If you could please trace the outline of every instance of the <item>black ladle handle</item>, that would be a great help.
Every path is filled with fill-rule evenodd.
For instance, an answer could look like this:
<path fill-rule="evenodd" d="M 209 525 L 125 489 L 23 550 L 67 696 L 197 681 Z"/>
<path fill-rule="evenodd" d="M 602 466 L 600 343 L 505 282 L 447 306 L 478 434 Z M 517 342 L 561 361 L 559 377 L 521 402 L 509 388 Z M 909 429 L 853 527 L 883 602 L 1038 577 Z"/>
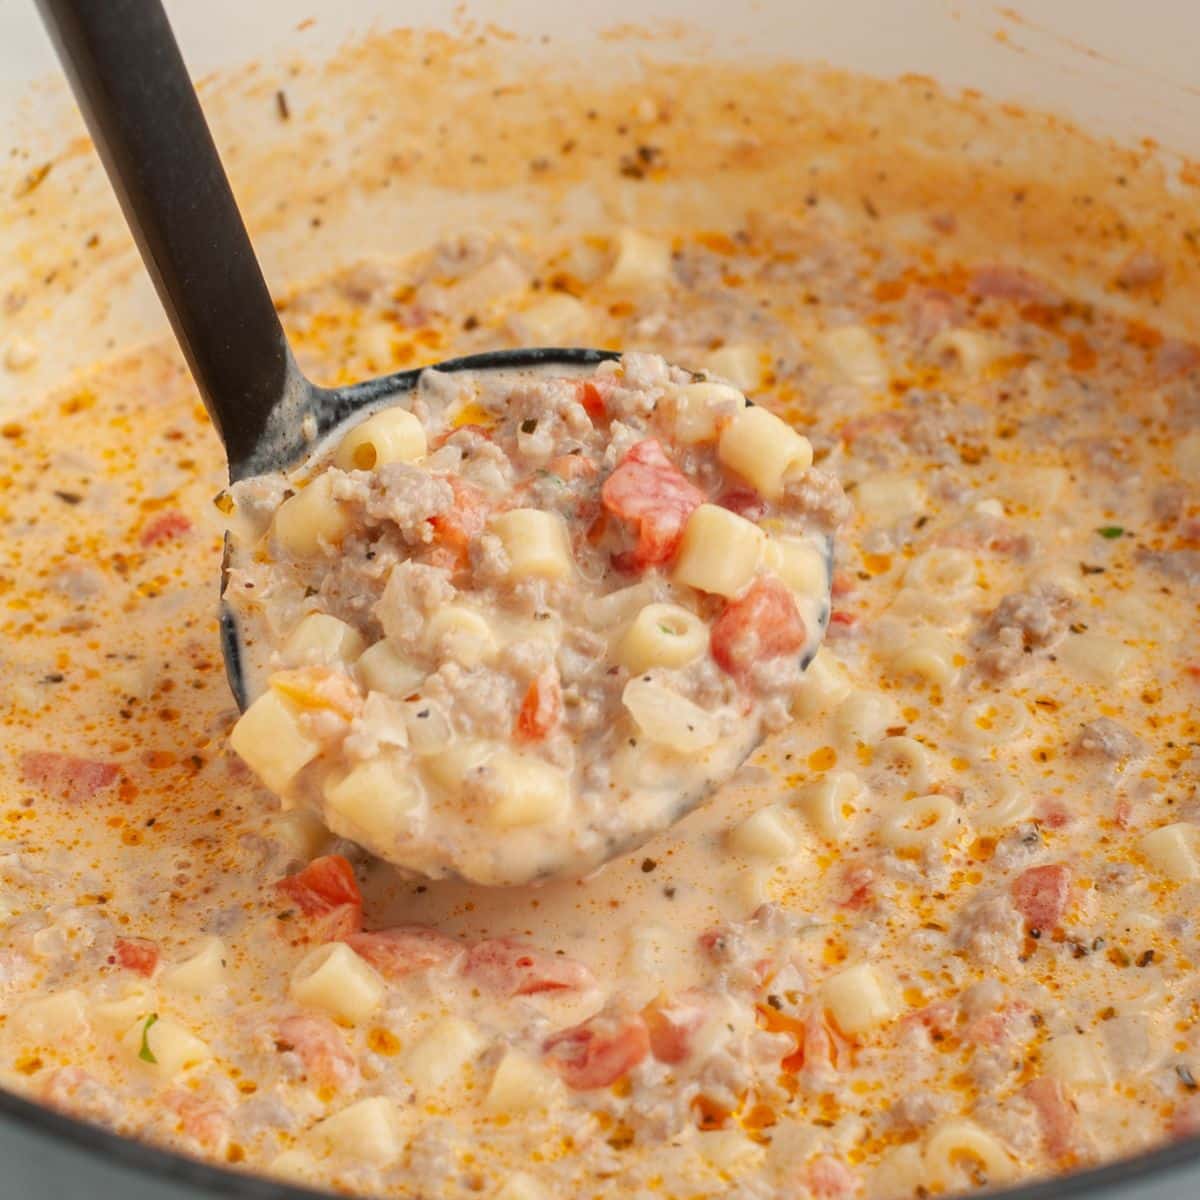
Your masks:
<path fill-rule="evenodd" d="M 233 478 L 246 474 L 268 438 L 272 415 L 285 396 L 309 390 L 294 361 L 197 97 L 160 0 L 37 0 L 124 213 L 207 407 L 224 442 Z"/>

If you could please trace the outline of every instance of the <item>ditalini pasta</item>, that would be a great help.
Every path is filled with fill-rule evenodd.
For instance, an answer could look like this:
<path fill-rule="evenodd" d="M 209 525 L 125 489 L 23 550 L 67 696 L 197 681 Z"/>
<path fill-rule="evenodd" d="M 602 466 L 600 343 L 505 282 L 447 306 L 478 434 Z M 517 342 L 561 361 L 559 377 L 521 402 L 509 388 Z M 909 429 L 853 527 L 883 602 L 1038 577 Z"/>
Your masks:
<path fill-rule="evenodd" d="M 657 831 L 735 768 L 761 733 L 782 724 L 827 624 L 831 522 L 806 510 L 806 490 L 837 488 L 831 477 L 813 469 L 811 443 L 780 418 L 727 385 L 702 382 L 657 358 L 641 355 L 579 374 L 458 375 L 423 379 L 411 409 L 383 409 L 348 430 L 293 478 L 261 477 L 232 488 L 234 548 L 226 596 L 246 634 L 258 691 L 231 735 L 234 749 L 268 787 L 385 859 L 433 877 L 451 872 L 483 882 L 512 884 L 563 871 L 580 874 Z M 616 268 L 627 283 L 646 244 L 626 234 Z M 948 678 L 947 655 L 913 649 L 915 669 Z M 625 595 L 637 587 L 652 602 L 625 607 Z M 612 608 L 613 620 L 591 621 L 588 614 Z M 606 767 L 620 751 L 621 771 Z"/>
<path fill-rule="evenodd" d="M 498 382 L 427 372 L 410 405 L 368 414 L 299 473 L 220 497 L 224 459 L 175 351 L 145 347 L 0 423 L 0 625 L 5 687 L 0 693 L 0 1086 L 70 1115 L 225 1167 L 373 1200 L 928 1200 L 1066 1173 L 1200 1133 L 1200 628 L 1200 350 L 1154 322 L 1183 306 L 1196 185 L 1174 171 L 1155 234 L 1181 254 L 1161 287 L 1069 294 L 1023 259 L 1003 223 L 1085 271 L 1132 253 L 1154 156 L 1103 157 L 1107 195 L 1092 203 L 1084 164 L 1099 148 L 1070 141 L 1056 189 L 1022 178 L 1050 130 L 1039 121 L 1010 153 L 1012 115 L 939 100 L 928 81 L 857 85 L 840 74 L 810 103 L 797 75 L 637 61 L 633 93 L 527 75 L 483 80 L 502 135 L 440 155 L 435 121 L 366 160 L 385 197 L 463 183 L 435 227 L 487 201 L 544 195 L 546 218 L 509 233 L 450 235 L 403 261 L 369 261 L 279 301 L 296 354 L 313 379 L 350 379 L 504 346 L 554 341 L 631 349 L 619 366 Z M 65 181 L 71 220 L 6 267 L 1 324 L 59 301 L 16 288 L 64 240 L 78 263 L 116 262 L 116 240 L 84 245 L 94 221 L 77 154 L 11 208 L 38 207 Z M 229 586 L 255 637 L 258 697 L 240 720 L 222 672 L 214 594 L 226 522 L 240 546 Z M 483 49 L 437 44 L 389 74 L 453 109 L 455 81 L 485 70 Z M 706 805 L 585 877 L 560 877 L 673 820 L 678 799 L 764 725 L 770 736 Z M 393 868 L 419 847 L 417 866 L 530 885 L 495 888 Z M 910 131 L 940 110 L 949 168 Z M 806 671 L 798 668 L 830 594 L 829 629 Z M 956 156 L 965 144 L 1000 172 L 980 175 Z M 832 581 L 822 531 L 838 527 Z"/>

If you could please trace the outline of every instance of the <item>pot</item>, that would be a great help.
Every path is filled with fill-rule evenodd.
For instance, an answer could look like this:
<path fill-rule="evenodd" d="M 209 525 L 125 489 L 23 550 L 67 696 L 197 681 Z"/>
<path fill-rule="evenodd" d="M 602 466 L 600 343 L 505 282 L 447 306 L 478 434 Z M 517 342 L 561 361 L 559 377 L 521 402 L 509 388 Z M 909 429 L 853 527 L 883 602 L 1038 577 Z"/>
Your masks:
<path fill-rule="evenodd" d="M 1051 8 L 1025 0 L 1001 11 L 980 0 L 895 0 L 885 6 L 871 0 L 764 0 L 752 7 L 672 0 L 587 0 L 570 6 L 473 0 L 469 28 L 482 29 L 492 20 L 520 35 L 548 34 L 570 55 L 617 72 L 629 68 L 629 44 L 599 39 L 600 31 L 629 22 L 651 22 L 661 33 L 635 46 L 687 60 L 703 55 L 792 57 L 887 77 L 919 73 L 950 89 L 973 88 L 990 97 L 1069 118 L 1089 132 L 1137 147 L 1172 170 L 1190 153 L 1200 155 L 1200 92 L 1194 88 L 1194 47 L 1200 39 L 1200 8 L 1162 0 L 1139 6 L 1062 0 Z M 342 121 L 364 83 L 351 68 L 322 66 L 348 39 L 395 25 L 463 32 L 465 19 L 448 0 L 310 1 L 302 11 L 283 0 L 176 2 L 167 4 L 192 72 L 208 79 L 203 94 L 273 288 L 281 290 L 385 243 L 395 253 L 483 215 L 478 198 L 449 197 L 398 213 L 394 197 L 363 220 L 363 205 L 346 191 L 324 208 L 318 226 L 304 200 L 330 181 L 307 177 L 287 212 L 276 212 L 277 183 L 295 164 L 297 122 L 327 136 L 334 170 L 354 176 L 353 152 L 370 134 Z M 8 412 L 118 346 L 165 334 L 165 326 L 98 167 L 84 146 L 55 157 L 83 132 L 32 4 L 0 8 L 0 190 L 9 211 L 0 212 L 0 295 L 38 273 L 47 281 L 24 308 L 3 318 L 0 338 L 17 338 L 41 351 L 33 368 L 20 374 L 0 371 L 0 403 Z M 0 1091 L 0 1191 L 7 1197 L 174 1200 L 228 1197 L 297 1200 L 314 1193 L 198 1163 L 70 1119 Z M 1012 1200 L 1180 1200 L 1200 1194 L 1199 1139 L 1079 1174 L 996 1193 Z M 42 180 L 46 163 L 74 184 L 67 222 L 22 203 Z M 76 270 L 78 237 L 86 228 L 112 246 L 93 270 Z M 1200 327 L 1195 297 L 1182 296 L 1164 318 L 1194 335 Z M 524 198 L 491 193 L 487 213 L 519 209 Z"/>

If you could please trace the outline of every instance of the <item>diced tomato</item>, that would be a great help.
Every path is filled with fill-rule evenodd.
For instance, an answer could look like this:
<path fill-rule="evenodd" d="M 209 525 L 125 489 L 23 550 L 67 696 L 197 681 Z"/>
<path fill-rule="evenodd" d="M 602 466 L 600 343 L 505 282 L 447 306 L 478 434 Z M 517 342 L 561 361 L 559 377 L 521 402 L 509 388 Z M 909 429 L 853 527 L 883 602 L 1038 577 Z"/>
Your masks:
<path fill-rule="evenodd" d="M 158 945 L 152 940 L 141 938 L 117 938 L 114 944 L 114 949 L 110 961 L 124 970 L 129 970 L 146 977 L 153 975 L 157 967 L 160 956 Z"/>
<path fill-rule="evenodd" d="M 849 1047 L 845 1038 L 832 1027 L 822 1006 L 814 1003 L 806 1018 L 802 1048 L 804 1067 L 808 1071 L 827 1072 L 840 1070 L 845 1062 Z"/>
<path fill-rule="evenodd" d="M 176 539 L 192 529 L 192 522 L 184 513 L 171 510 L 160 515 L 146 525 L 138 539 L 143 547 L 148 547 Z"/>
<path fill-rule="evenodd" d="M 697 940 L 700 947 L 712 962 L 719 964 L 729 961 L 733 955 L 739 935 L 737 931 L 728 926 L 715 926 L 699 933 Z"/>
<path fill-rule="evenodd" d="M 833 639 L 849 637 L 855 632 L 859 621 L 857 614 L 844 609 L 838 609 L 831 612 L 827 632 L 827 636 Z"/>
<path fill-rule="evenodd" d="M 693 511 L 704 502 L 704 495 L 668 460 L 658 440 L 647 439 L 632 446 L 602 486 L 601 499 L 608 512 L 634 527 L 638 536 L 633 551 L 615 557 L 614 562 L 620 569 L 639 570 L 669 562 L 676 552 L 688 519 Z"/>
<path fill-rule="evenodd" d="M 907 308 L 907 322 L 909 330 L 918 341 L 925 342 L 957 323 L 958 303 L 953 296 L 941 289 L 927 288 L 918 291 L 910 298 Z"/>
<path fill-rule="evenodd" d="M 231 1125 L 229 1112 L 213 1100 L 181 1089 L 173 1089 L 161 1097 L 162 1104 L 179 1117 L 179 1130 L 200 1148 L 210 1154 L 222 1155 L 230 1139 Z"/>
<path fill-rule="evenodd" d="M 1170 1127 L 1170 1132 L 1173 1138 L 1190 1138 L 1200 1135 L 1200 1094 L 1194 1093 L 1181 1102 L 1172 1117 Z"/>
<path fill-rule="evenodd" d="M 557 667 L 552 664 L 543 670 L 529 685 L 517 716 L 514 733 L 518 739 L 528 741 L 542 740 L 557 728 L 562 716 L 563 707 L 561 683 Z"/>
<path fill-rule="evenodd" d="M 1049 932 L 1058 926 L 1065 911 L 1069 900 L 1071 877 L 1070 869 L 1060 864 L 1034 867 L 1026 870 L 1013 881 L 1011 889 L 1015 906 L 1025 919 L 1029 928 Z"/>
<path fill-rule="evenodd" d="M 598 465 L 583 453 L 561 455 L 551 460 L 547 465 L 547 471 L 565 480 L 586 479 L 594 477 L 599 471 Z"/>
<path fill-rule="evenodd" d="M 470 948 L 463 970 L 465 976 L 478 982 L 481 986 L 502 996 L 511 997 L 561 990 L 583 990 L 591 987 L 595 981 L 587 966 L 569 958 L 547 954 L 514 939 L 499 938 L 481 941 Z"/>
<path fill-rule="evenodd" d="M 43 1103 L 54 1109 L 77 1116 L 89 1115 L 98 1120 L 105 1110 L 104 1104 L 88 1103 L 89 1094 L 99 1092 L 107 1097 L 111 1095 L 92 1074 L 76 1066 L 65 1066 L 56 1068 L 43 1075 L 40 1082 L 40 1097 Z"/>
<path fill-rule="evenodd" d="M 842 1161 L 827 1155 L 815 1157 L 808 1165 L 805 1174 L 808 1188 L 815 1200 L 845 1200 L 861 1191 L 861 1180 Z"/>
<path fill-rule="evenodd" d="M 578 388 L 578 398 L 580 403 L 594 423 L 598 423 L 607 419 L 607 406 L 605 397 L 601 390 L 592 381 L 584 381 Z"/>
<path fill-rule="evenodd" d="M 840 906 L 855 911 L 861 911 L 874 902 L 873 886 L 875 879 L 875 871 L 866 864 L 850 862 L 843 866 L 841 881 L 841 890 L 835 902 Z"/>
<path fill-rule="evenodd" d="M 943 1039 L 953 1033 L 956 1027 L 958 1010 L 953 1000 L 942 1000 L 927 1006 L 914 1013 L 907 1019 L 925 1028 L 936 1039 Z"/>
<path fill-rule="evenodd" d="M 371 932 L 354 933 L 344 939 L 351 948 L 389 979 L 397 979 L 450 962 L 462 953 L 463 947 L 461 943 L 426 926 L 408 925 Z"/>
<path fill-rule="evenodd" d="M 544 1048 L 549 1065 L 558 1072 L 568 1086 L 576 1090 L 590 1090 L 609 1086 L 622 1078 L 647 1057 L 650 1049 L 650 1036 L 641 1015 L 602 1013 L 581 1024 L 554 1035 L 545 1042 Z"/>
<path fill-rule="evenodd" d="M 963 1030 L 963 1041 L 970 1045 L 994 1047 L 999 1046 L 1011 1040 L 1021 1018 L 1025 1018 L 1027 1023 L 1029 1011 L 1028 1006 L 1020 1002 L 1012 1002 L 996 1010 L 974 1017 Z"/>
<path fill-rule="evenodd" d="M 651 1054 L 659 1061 L 668 1064 L 680 1063 L 691 1054 L 695 1035 L 704 1023 L 708 1009 L 704 994 L 697 991 L 688 991 L 672 998 L 660 997 L 646 1006 L 641 1013 L 647 1029 Z"/>
<path fill-rule="evenodd" d="M 25 781 L 43 789 L 58 799 L 70 802 L 80 802 L 91 799 L 99 792 L 111 786 L 119 778 L 120 769 L 117 765 L 49 751 L 24 752 L 20 759 L 22 776 Z"/>
<path fill-rule="evenodd" d="M 454 504 L 450 511 L 429 518 L 437 540 L 442 548 L 452 552 L 459 564 L 465 562 L 471 540 L 482 532 L 491 511 L 491 503 L 483 489 L 451 475 L 448 480 L 454 494 Z"/>
<path fill-rule="evenodd" d="M 783 583 L 773 578 L 760 578 L 743 597 L 728 603 L 712 628 L 710 638 L 713 657 L 720 667 L 735 678 L 743 679 L 755 664 L 798 651 L 806 642 L 806 630 L 792 594 Z"/>
<path fill-rule="evenodd" d="M 357 1081 L 358 1071 L 355 1058 L 347 1046 L 340 1030 L 328 1017 L 315 1014 L 300 1014 L 283 1019 L 277 1028 L 276 1042 L 278 1049 L 294 1051 L 299 1057 L 309 1078 L 319 1086 L 347 1088 Z"/>
<path fill-rule="evenodd" d="M 1062 803 L 1051 797 L 1041 797 L 1038 802 L 1036 811 L 1039 824 L 1048 829 L 1058 831 L 1066 828 L 1074 821 L 1074 813 Z"/>
<path fill-rule="evenodd" d="M 1155 361 L 1155 370 L 1160 378 L 1168 378 L 1192 371 L 1200 367 L 1200 349 L 1192 343 L 1173 338 L 1169 338 L 1162 343 L 1158 349 Z"/>
<path fill-rule="evenodd" d="M 751 488 L 739 486 L 731 486 L 724 491 L 716 498 L 716 504 L 751 521 L 756 522 L 762 519 L 766 512 L 766 502 L 758 492 Z"/>
<path fill-rule="evenodd" d="M 1048 287 L 1027 271 L 1022 268 L 1000 264 L 979 266 L 971 274 L 969 284 L 971 292 L 980 297 L 1025 302 L 1044 302 L 1052 297 Z"/>
<path fill-rule="evenodd" d="M 838 598 L 853 593 L 856 589 L 855 581 L 849 573 L 844 571 L 835 571 L 831 581 L 831 595 Z"/>
<path fill-rule="evenodd" d="M 1036 1110 L 1045 1148 L 1052 1158 L 1059 1159 L 1074 1153 L 1077 1145 L 1078 1120 L 1076 1110 L 1066 1095 L 1059 1081 L 1048 1077 L 1038 1077 L 1024 1087 L 1023 1094 L 1033 1105 Z"/>
<path fill-rule="evenodd" d="M 320 924 L 324 941 L 341 939 L 362 930 L 362 897 L 350 863 L 343 856 L 331 855 L 315 859 L 303 870 L 278 882 L 275 887 L 296 906 L 304 916 L 316 919 Z"/>

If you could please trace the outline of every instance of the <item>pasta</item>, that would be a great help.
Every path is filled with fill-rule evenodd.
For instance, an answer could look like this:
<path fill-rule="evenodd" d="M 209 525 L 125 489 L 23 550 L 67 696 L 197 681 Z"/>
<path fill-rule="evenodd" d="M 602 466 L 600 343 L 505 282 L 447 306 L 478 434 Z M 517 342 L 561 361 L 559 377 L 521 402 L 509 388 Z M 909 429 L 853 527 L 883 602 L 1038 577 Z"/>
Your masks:
<path fill-rule="evenodd" d="M 745 397 L 736 388 L 716 382 L 698 382 L 682 386 L 675 392 L 673 400 L 678 437 L 683 444 L 692 445 L 710 442 L 717 438 L 722 421 L 745 407 Z"/>
<path fill-rule="evenodd" d="M 351 1104 L 320 1122 L 313 1131 L 316 1141 L 325 1146 L 332 1152 L 352 1160 L 381 1165 L 395 1161 L 404 1146 L 398 1134 L 400 1117 L 393 1101 L 384 1097 L 370 1097 Z"/>
<path fill-rule="evenodd" d="M 381 1002 L 384 992 L 384 984 L 373 968 L 344 943 L 336 942 L 312 950 L 294 969 L 290 983 L 290 994 L 301 1005 L 322 1010 L 347 1023 L 359 1024 L 373 1014 Z"/>
<path fill-rule="evenodd" d="M 435 1092 L 458 1080 L 485 1044 L 483 1036 L 474 1024 L 461 1018 L 446 1016 L 433 1025 L 421 1042 L 410 1047 L 403 1056 L 401 1066 L 405 1076 L 421 1096 Z"/>
<path fill-rule="evenodd" d="M 946 795 L 931 793 L 905 802 L 884 820 L 881 829 L 881 838 L 885 844 L 898 850 L 915 850 L 927 847 L 942 847 L 963 837 L 967 831 L 966 820 L 952 799 Z"/>
<path fill-rule="evenodd" d="M 188 958 L 164 971 L 160 982 L 164 988 L 195 995 L 203 995 L 223 986 L 226 978 L 225 958 L 228 952 L 226 945 L 219 937 L 212 936 L 207 938 Z"/>
<path fill-rule="evenodd" d="M 769 499 L 778 498 L 788 480 L 798 477 L 813 463 L 812 445 L 784 421 L 766 409 L 751 406 L 743 408 L 721 430 L 718 446 L 718 456 L 725 465 L 752 484 L 760 493 Z"/>
<path fill-rule="evenodd" d="M 995 695 L 970 704 L 963 710 L 962 731 L 968 742 L 981 746 L 996 746 L 1009 745 L 1021 738 L 1029 730 L 1031 722 L 1029 712 L 1020 700 L 1010 695 Z"/>
<path fill-rule="evenodd" d="M 820 780 L 801 789 L 796 796 L 796 804 L 816 831 L 827 840 L 837 842 L 845 840 L 849 835 L 854 820 L 863 805 L 865 788 L 860 779 L 849 771 L 835 771 L 827 774 Z"/>
<path fill-rule="evenodd" d="M 147 1073 L 170 1079 L 189 1069 L 199 1066 L 212 1057 L 210 1047 L 179 1022 L 170 1017 L 153 1013 L 136 1022 L 121 1040 L 129 1059 Z"/>
<path fill-rule="evenodd" d="M 674 572 L 676 581 L 709 593 L 729 597 L 737 595 L 748 583 L 757 570 L 763 555 L 766 537 L 754 524 L 726 509 L 710 504 L 701 504 L 692 514 L 685 528 Z"/>
<path fill-rule="evenodd" d="M 572 569 L 572 556 L 565 526 L 560 516 L 534 509 L 513 509 L 490 518 L 490 529 L 499 536 L 509 557 L 509 576 L 515 579 L 532 577 L 556 580 L 568 575 Z"/>
<path fill-rule="evenodd" d="M 234 749 L 252 768 L 268 787 L 281 792 L 306 764 L 316 757 L 320 747 L 316 740 L 308 736 L 300 722 L 298 707 L 272 690 L 267 690 L 245 711 L 232 730 L 229 740 Z"/>
<path fill-rule="evenodd" d="M 420 805 L 421 798 L 412 780 L 406 777 L 402 764 L 387 758 L 379 758 L 356 765 L 343 773 L 334 773 L 327 777 L 323 788 L 327 818 L 335 831 L 343 831 L 346 835 L 386 840 L 405 825 Z"/>
<path fill-rule="evenodd" d="M 853 1035 L 865 1034 L 876 1027 L 893 1019 L 898 1011 L 885 982 L 870 964 L 861 963 L 847 968 L 828 978 L 823 985 L 822 994 L 824 1002 L 838 1028 L 845 1033 Z"/>
<path fill-rule="evenodd" d="M 649 604 L 639 612 L 620 640 L 616 658 L 633 674 L 639 674 L 653 667 L 681 667 L 699 657 L 707 648 L 709 635 L 707 626 L 693 613 L 677 605 Z"/>
<path fill-rule="evenodd" d="M 319 553 L 323 544 L 338 544 L 349 530 L 350 517 L 332 493 L 332 478 L 322 474 L 281 504 L 274 517 L 273 528 L 275 538 L 286 552 L 299 558 L 312 557 Z"/>
<path fill-rule="evenodd" d="M 869 390 L 879 389 L 887 385 L 888 373 L 875 340 L 868 330 L 860 326 L 847 326 L 822 333 L 817 341 L 817 355 L 827 368 L 848 382 Z"/>
<path fill-rule="evenodd" d="M 342 439 L 334 455 L 334 461 L 341 469 L 371 471 L 392 463 L 414 462 L 423 457 L 427 449 L 425 430 L 419 419 L 406 409 L 391 407 L 375 413 L 351 429 Z"/>
<path fill-rule="evenodd" d="M 953 1119 L 945 1122 L 932 1134 L 926 1144 L 924 1155 L 925 1170 L 931 1183 L 940 1188 L 948 1188 L 962 1182 L 964 1170 L 968 1172 L 979 1170 L 987 1184 L 993 1185 L 1011 1180 L 1015 1173 L 1013 1160 L 1000 1142 L 973 1122 L 965 1119 Z"/>
<path fill-rule="evenodd" d="M 617 234 L 614 260 L 606 278 L 610 287 L 626 290 L 659 287 L 668 283 L 671 277 L 671 247 L 665 242 L 631 228 L 624 228 Z"/>
<path fill-rule="evenodd" d="M 645 737 L 678 753 L 696 752 L 712 746 L 720 735 L 719 724 L 712 715 L 690 701 L 649 678 L 630 679 L 622 694 L 622 702 Z"/>
<path fill-rule="evenodd" d="M 785 810 L 779 806 L 772 805 L 762 809 L 743 820 L 731 831 L 729 840 L 732 849 L 746 857 L 760 859 L 769 862 L 785 861 L 795 854 L 799 846 L 798 839 Z"/>

